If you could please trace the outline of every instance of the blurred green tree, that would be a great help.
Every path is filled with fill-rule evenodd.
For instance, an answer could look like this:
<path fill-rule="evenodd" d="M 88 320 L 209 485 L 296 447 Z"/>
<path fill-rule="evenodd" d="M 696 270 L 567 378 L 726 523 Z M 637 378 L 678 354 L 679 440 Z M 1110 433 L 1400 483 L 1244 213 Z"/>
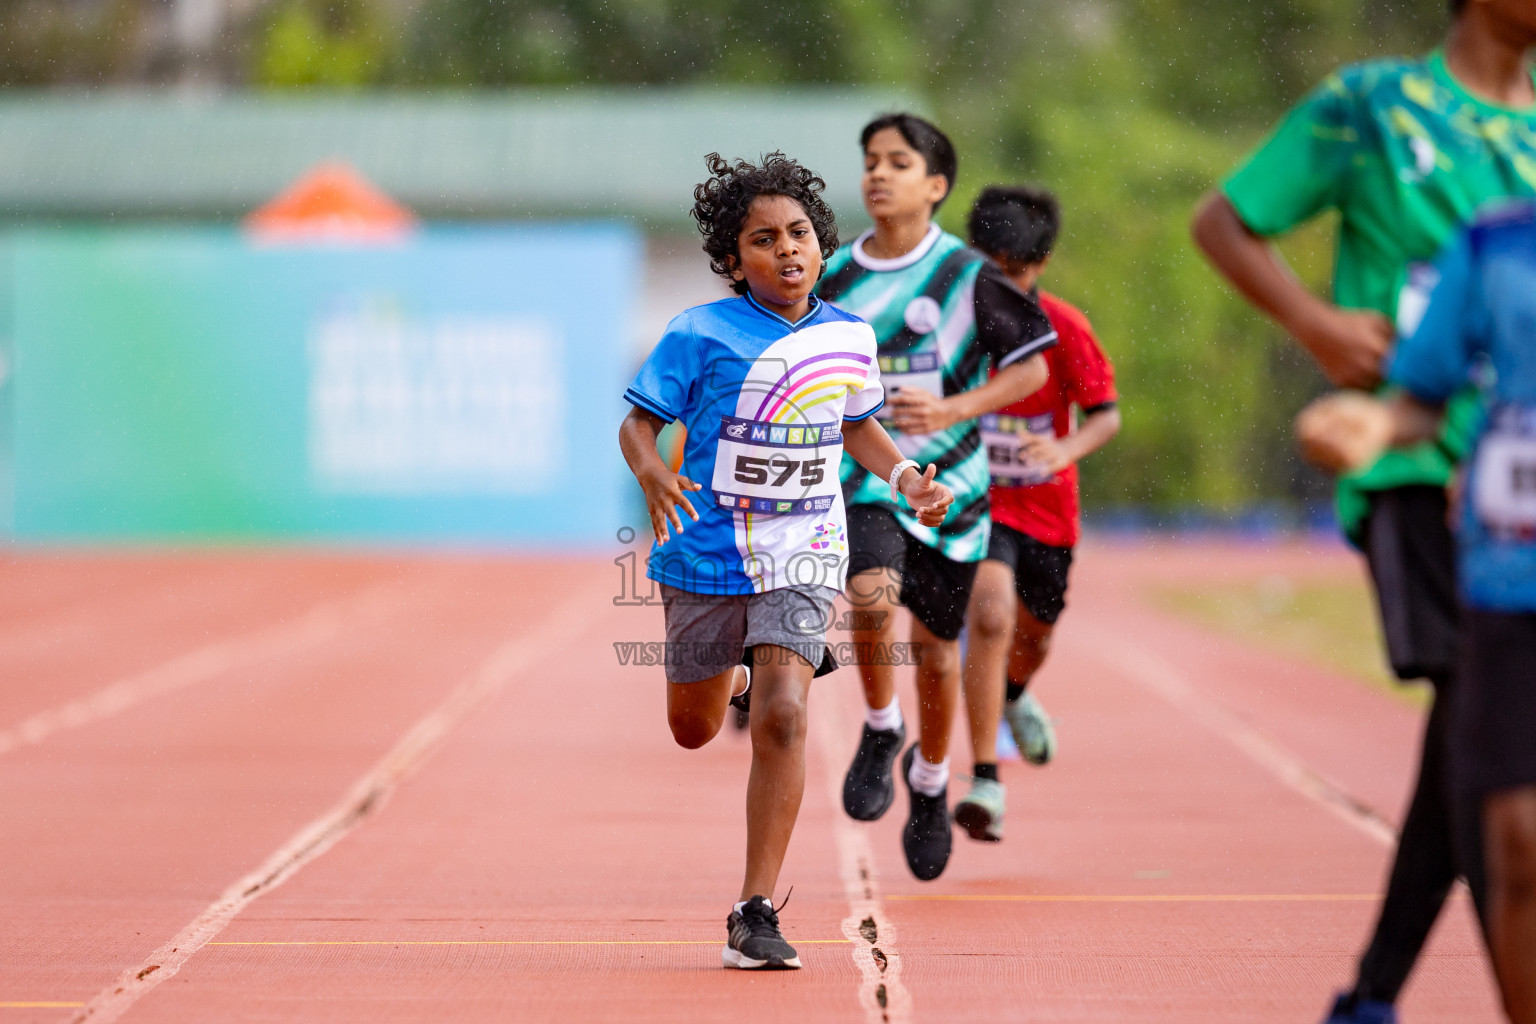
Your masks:
<path fill-rule="evenodd" d="M 398 42 L 381 8 L 361 0 L 287 0 L 267 11 L 255 56 L 254 83 L 267 88 L 313 87 L 358 88 L 383 81 L 390 76 Z"/>

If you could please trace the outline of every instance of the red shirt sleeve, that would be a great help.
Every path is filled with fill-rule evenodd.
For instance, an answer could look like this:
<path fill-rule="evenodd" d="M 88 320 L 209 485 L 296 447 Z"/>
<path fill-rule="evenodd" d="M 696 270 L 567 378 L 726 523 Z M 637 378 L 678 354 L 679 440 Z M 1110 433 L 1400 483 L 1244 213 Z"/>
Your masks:
<path fill-rule="evenodd" d="M 1069 400 L 1085 410 L 1118 400 L 1112 365 L 1099 343 L 1086 316 L 1073 305 L 1041 291 L 1041 304 L 1059 332 L 1058 365 L 1062 367 L 1064 379 L 1060 382 Z"/>

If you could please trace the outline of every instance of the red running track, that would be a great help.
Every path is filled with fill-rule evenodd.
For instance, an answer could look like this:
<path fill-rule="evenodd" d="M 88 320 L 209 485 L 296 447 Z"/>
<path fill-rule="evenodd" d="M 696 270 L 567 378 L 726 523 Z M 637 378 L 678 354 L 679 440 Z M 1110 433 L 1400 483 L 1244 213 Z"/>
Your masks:
<path fill-rule="evenodd" d="M 724 917 L 740 879 L 747 741 L 729 732 L 696 753 L 672 747 L 665 725 L 660 670 L 619 666 L 614 642 L 660 639 L 659 609 L 614 606 L 620 572 L 608 561 L 298 554 L 11 554 L 0 562 L 0 1023 L 76 1021 L 882 1021 L 1312 1022 L 1351 974 L 1391 852 L 1382 833 L 1404 807 L 1420 721 L 1407 705 L 1344 677 L 1207 633 L 1148 608 L 1145 588 L 1173 577 L 1336 576 L 1360 571 L 1340 548 L 1089 544 L 1083 547 L 1057 646 L 1037 686 L 1057 719 L 1063 750 L 1052 767 L 1003 766 L 1012 801 L 1007 842 L 958 845 L 948 873 L 931 885 L 912 880 L 899 853 L 900 808 L 871 826 L 845 820 L 835 798 L 860 714 L 852 671 L 820 681 L 813 699 L 808 793 L 782 881 L 796 888 L 783 920 L 807 967 L 796 974 L 750 975 L 718 967 Z M 1497 1021 L 1494 996 L 1465 896 L 1454 897 L 1401 1004 L 1410 1024 Z"/>

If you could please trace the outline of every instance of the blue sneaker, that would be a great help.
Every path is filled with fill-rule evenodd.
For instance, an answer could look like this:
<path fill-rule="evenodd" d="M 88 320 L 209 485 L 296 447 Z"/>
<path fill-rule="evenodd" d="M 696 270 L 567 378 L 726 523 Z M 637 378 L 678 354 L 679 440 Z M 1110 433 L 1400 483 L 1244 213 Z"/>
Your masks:
<path fill-rule="evenodd" d="M 995 751 L 997 763 L 1022 761 L 1022 756 L 1013 738 L 1011 728 L 1000 728 L 998 731 Z"/>
<path fill-rule="evenodd" d="M 1338 993 L 1330 1012 L 1322 1024 L 1397 1024 L 1395 1006 L 1391 1003 L 1375 1000 L 1359 999 L 1351 992 Z"/>

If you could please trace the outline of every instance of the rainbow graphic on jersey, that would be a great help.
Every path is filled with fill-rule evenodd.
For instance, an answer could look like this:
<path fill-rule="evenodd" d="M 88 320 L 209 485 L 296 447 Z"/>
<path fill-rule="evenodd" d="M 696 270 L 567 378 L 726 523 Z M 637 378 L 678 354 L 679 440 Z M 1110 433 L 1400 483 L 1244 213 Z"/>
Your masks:
<path fill-rule="evenodd" d="M 790 367 L 768 390 L 759 404 L 754 419 L 781 422 L 797 413 L 826 402 L 839 400 L 849 392 L 863 388 L 872 362 L 871 357 L 854 352 L 825 352 L 811 356 Z"/>

